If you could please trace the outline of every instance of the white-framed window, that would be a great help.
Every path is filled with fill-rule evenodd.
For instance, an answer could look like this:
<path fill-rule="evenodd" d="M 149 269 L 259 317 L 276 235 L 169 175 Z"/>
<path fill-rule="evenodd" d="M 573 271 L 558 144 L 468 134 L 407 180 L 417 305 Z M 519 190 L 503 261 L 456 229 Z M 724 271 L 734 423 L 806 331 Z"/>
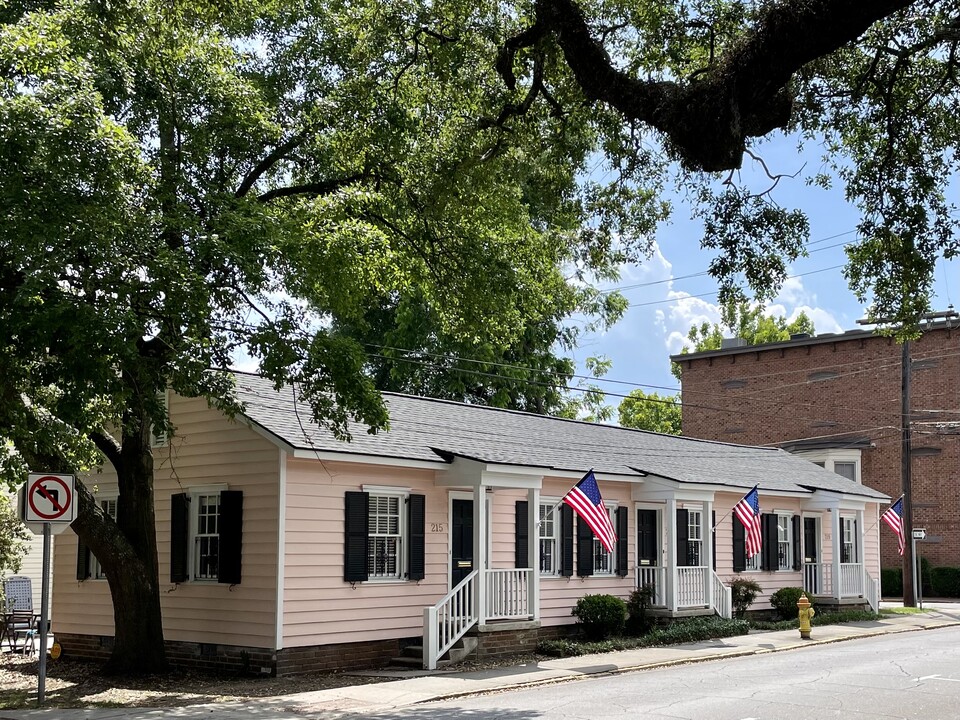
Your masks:
<path fill-rule="evenodd" d="M 104 514 L 116 520 L 117 515 L 117 497 L 102 497 L 97 499 L 98 504 Z M 96 556 L 91 553 L 90 558 L 92 562 L 91 572 L 91 576 L 96 579 L 106 579 L 106 575 L 102 568 L 100 563 Z"/>
<path fill-rule="evenodd" d="M 559 510 L 556 506 L 556 502 L 546 501 L 539 504 L 539 519 L 540 523 L 538 531 L 539 547 L 539 570 L 541 575 L 556 575 L 560 574 Z"/>
<path fill-rule="evenodd" d="M 368 576 L 369 580 L 402 580 L 405 576 L 404 555 L 405 509 L 406 492 L 369 492 L 367 563 Z"/>
<path fill-rule="evenodd" d="M 841 533 L 841 563 L 855 563 L 860 562 L 857 553 L 857 525 L 855 517 L 840 517 Z"/>
<path fill-rule="evenodd" d="M 595 537 L 593 539 L 593 550 L 594 566 L 593 570 L 595 575 L 609 575 L 615 573 L 616 544 L 612 551 L 607 551 L 600 540 Z M 604 505 L 612 526 L 616 528 L 616 505 Z"/>
<path fill-rule="evenodd" d="M 191 493 L 191 564 L 192 580 L 218 580 L 219 556 L 220 489 L 210 492 L 196 491 Z"/>
<path fill-rule="evenodd" d="M 809 460 L 815 464 L 854 482 L 862 483 L 861 470 L 861 451 L 857 449 L 830 449 L 797 451 L 792 453 Z"/>
<path fill-rule="evenodd" d="M 762 560 L 762 553 L 758 553 L 751 557 L 747 557 L 745 563 L 745 571 L 760 571 L 762 568 L 761 562 Z"/>
<path fill-rule="evenodd" d="M 835 461 L 833 464 L 833 472 L 842 476 L 851 481 L 858 482 L 857 462 L 848 461 Z"/>
<path fill-rule="evenodd" d="M 778 513 L 777 518 L 778 533 L 777 542 L 777 546 L 778 570 L 783 571 L 793 570 L 793 549 L 792 514 Z"/>
<path fill-rule="evenodd" d="M 688 521 L 687 552 L 687 559 L 690 566 L 698 567 L 703 565 L 702 548 L 703 550 L 703 515 L 702 510 L 688 510 L 687 517 Z"/>

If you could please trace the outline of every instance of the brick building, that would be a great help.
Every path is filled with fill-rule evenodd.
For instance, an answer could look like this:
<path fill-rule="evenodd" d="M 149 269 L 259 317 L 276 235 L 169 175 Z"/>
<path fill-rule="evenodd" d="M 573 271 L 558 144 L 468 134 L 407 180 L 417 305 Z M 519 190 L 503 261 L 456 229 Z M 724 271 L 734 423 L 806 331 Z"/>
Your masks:
<path fill-rule="evenodd" d="M 672 356 L 682 369 L 683 434 L 692 437 L 755 445 L 777 445 L 895 498 L 901 494 L 901 387 L 902 345 L 868 330 L 852 330 L 841 334 L 801 335 L 788 341 L 750 346 L 737 339 L 725 341 L 723 349 Z M 927 542 L 918 543 L 918 556 L 928 558 L 932 565 L 960 567 L 960 328 L 943 322 L 926 326 L 920 339 L 910 342 L 912 466 L 914 526 L 927 528 Z M 899 567 L 895 536 L 884 527 L 881 532 L 881 567 Z"/>

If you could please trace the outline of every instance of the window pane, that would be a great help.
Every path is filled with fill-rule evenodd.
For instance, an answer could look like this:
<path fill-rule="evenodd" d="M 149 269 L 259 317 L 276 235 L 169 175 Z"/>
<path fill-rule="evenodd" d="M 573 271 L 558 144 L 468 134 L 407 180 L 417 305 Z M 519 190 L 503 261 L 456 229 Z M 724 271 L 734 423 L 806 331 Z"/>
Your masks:
<path fill-rule="evenodd" d="M 850 462 L 834 462 L 834 472 L 852 481 L 856 481 L 856 463 Z"/>
<path fill-rule="evenodd" d="M 219 546 L 219 493 L 215 494 L 199 495 L 194 498 L 197 513 L 196 534 L 194 544 L 194 579 L 216 579 L 218 574 Z"/>
<path fill-rule="evenodd" d="M 403 570 L 402 559 L 402 521 L 401 510 L 403 497 L 394 495 L 369 495 L 369 536 L 367 566 L 369 578 L 387 578 L 398 579 L 402 577 Z"/>
<path fill-rule="evenodd" d="M 595 536 L 593 540 L 594 566 L 594 574 L 611 574 L 614 570 L 613 559 L 614 555 L 612 552 L 608 552 L 601 542 Z M 614 520 L 612 508 L 607 507 L 605 509 L 613 524 Z"/>
<path fill-rule="evenodd" d="M 539 514 L 540 522 L 538 534 L 539 538 L 539 573 L 548 575 L 557 574 L 559 570 L 559 565 L 557 556 L 558 540 L 556 533 L 558 527 L 555 520 L 559 511 L 551 504 L 547 503 L 539 505 Z"/>

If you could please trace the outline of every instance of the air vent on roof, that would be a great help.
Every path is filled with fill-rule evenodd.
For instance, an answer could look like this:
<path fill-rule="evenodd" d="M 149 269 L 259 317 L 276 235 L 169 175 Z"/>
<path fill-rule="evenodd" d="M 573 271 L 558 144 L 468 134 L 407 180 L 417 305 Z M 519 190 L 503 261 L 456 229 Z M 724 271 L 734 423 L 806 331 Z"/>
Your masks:
<path fill-rule="evenodd" d="M 799 340 L 806 339 L 811 337 L 810 333 L 795 333 L 790 335 L 790 340 Z"/>
<path fill-rule="evenodd" d="M 747 431 L 742 427 L 727 427 L 729 428 L 724 428 L 723 432 L 726 434 L 741 434 Z"/>
<path fill-rule="evenodd" d="M 732 338 L 721 338 L 721 350 L 736 348 L 745 347 L 749 344 L 746 339 L 738 337 Z"/>

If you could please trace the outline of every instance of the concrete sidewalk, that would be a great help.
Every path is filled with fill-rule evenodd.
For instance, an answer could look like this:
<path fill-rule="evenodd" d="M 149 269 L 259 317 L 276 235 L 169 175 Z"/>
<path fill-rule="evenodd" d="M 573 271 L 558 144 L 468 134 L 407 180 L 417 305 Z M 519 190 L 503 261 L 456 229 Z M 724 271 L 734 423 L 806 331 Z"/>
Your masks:
<path fill-rule="evenodd" d="M 383 671 L 357 674 L 396 678 L 391 681 L 259 699 L 243 703 L 210 704 L 176 708 L 130 709 L 121 708 L 74 710 L 57 709 L 20 711 L 0 711 L 0 720 L 56 719 L 61 720 L 156 720 L 162 718 L 180 718 L 191 720 L 291 720 L 365 717 L 377 712 L 386 712 L 426 702 L 491 691 L 497 691 L 665 666 L 810 647 L 815 645 L 887 634 L 960 626 L 960 603 L 925 604 L 924 614 L 888 616 L 878 621 L 814 627 L 811 640 L 801 640 L 798 631 L 756 632 L 744 636 L 659 648 L 647 648 L 571 658 L 548 660 L 539 663 L 474 672 L 440 671 Z"/>

